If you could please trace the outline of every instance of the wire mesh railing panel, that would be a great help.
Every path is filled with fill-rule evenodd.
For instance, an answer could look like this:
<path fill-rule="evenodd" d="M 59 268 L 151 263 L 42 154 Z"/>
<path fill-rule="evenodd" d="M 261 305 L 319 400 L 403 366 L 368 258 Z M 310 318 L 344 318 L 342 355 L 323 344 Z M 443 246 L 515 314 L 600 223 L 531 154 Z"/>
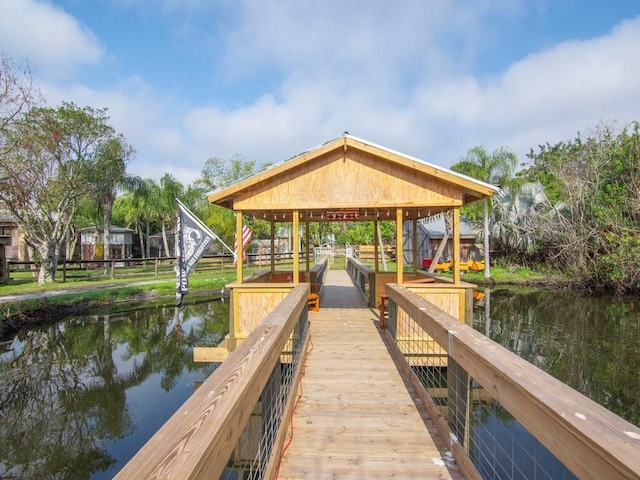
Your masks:
<path fill-rule="evenodd" d="M 305 309 L 284 347 L 279 360 L 272 371 L 269 379 L 254 409 L 242 435 L 228 462 L 228 467 L 220 478 L 224 480 L 258 480 L 264 478 L 267 466 L 270 460 L 285 412 L 285 408 L 290 397 L 295 391 L 294 376 L 304 356 L 303 350 L 309 326 L 307 309 Z"/>
<path fill-rule="evenodd" d="M 574 475 L 508 412 L 503 406 L 496 402 L 476 401 L 468 409 L 470 416 L 468 423 L 470 431 L 468 437 L 468 452 L 474 464 L 484 478 L 493 479 L 524 479 L 529 480 L 576 479 Z"/>
<path fill-rule="evenodd" d="M 440 345 L 405 311 L 391 300 L 388 306 L 389 310 L 388 329 L 402 355 L 436 406 L 447 420 L 449 428 L 459 444 L 463 446 L 482 478 L 496 480 L 516 479 L 531 480 L 572 479 L 577 478 L 503 407 L 448 354 L 449 345 Z"/>

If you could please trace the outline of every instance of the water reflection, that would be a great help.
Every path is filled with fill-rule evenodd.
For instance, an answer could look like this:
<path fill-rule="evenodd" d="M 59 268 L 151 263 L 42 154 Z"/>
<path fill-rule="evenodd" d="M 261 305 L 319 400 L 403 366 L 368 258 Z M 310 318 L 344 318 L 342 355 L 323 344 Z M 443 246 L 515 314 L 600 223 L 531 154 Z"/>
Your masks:
<path fill-rule="evenodd" d="M 195 382 L 204 380 L 215 367 L 210 364 L 195 364 L 192 358 L 192 347 L 202 345 L 217 345 L 228 331 L 228 305 L 219 301 L 186 306 L 179 309 L 158 306 L 102 315 L 75 317 L 47 327 L 20 332 L 13 340 L 0 346 L 0 378 L 3 387 L 0 391 L 0 478 L 48 479 L 53 478 L 111 478 L 192 393 Z"/>
<path fill-rule="evenodd" d="M 485 297 L 480 300 L 474 310 L 474 327 L 505 347 L 632 423 L 640 426 L 640 302 L 633 298 L 597 297 L 582 297 L 573 293 L 526 289 L 504 289 L 485 290 Z"/>

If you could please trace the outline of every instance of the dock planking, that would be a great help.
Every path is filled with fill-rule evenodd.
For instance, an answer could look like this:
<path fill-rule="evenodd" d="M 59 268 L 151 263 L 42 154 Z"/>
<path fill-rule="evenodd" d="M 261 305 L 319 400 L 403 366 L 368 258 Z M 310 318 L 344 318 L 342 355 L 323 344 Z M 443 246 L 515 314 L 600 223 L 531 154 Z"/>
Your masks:
<path fill-rule="evenodd" d="M 312 347 L 307 359 L 300 400 L 293 418 L 293 438 L 282 459 L 278 478 L 285 480 L 293 479 L 364 478 L 463 478 L 452 459 L 445 442 L 440 436 L 410 384 L 403 380 L 376 326 L 377 312 L 367 308 L 321 308 L 319 312 L 310 312 Z"/>

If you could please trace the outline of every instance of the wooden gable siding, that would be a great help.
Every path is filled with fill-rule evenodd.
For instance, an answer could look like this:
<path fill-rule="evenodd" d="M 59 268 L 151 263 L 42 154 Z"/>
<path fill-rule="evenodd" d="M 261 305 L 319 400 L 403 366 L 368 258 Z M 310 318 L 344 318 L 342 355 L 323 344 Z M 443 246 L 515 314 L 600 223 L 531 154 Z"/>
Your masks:
<path fill-rule="evenodd" d="M 355 207 L 442 206 L 462 206 L 462 192 L 459 187 L 397 163 L 392 163 L 371 153 L 349 147 L 346 152 L 342 149 L 335 149 L 322 154 L 263 182 L 259 182 L 235 194 L 233 209 L 246 211 L 250 210 L 273 209 L 311 208 L 320 204 L 340 208 Z"/>

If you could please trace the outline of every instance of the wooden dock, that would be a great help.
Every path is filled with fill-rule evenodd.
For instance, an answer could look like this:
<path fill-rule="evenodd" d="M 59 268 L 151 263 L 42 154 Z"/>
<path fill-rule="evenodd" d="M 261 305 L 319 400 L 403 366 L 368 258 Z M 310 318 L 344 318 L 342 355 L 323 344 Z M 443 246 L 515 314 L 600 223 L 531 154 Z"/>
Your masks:
<path fill-rule="evenodd" d="M 331 270 L 328 274 L 321 297 L 320 312 L 310 312 L 311 346 L 301 387 L 301 397 L 293 418 L 293 437 L 283 456 L 278 478 L 285 480 L 293 479 L 462 478 L 444 441 L 440 437 L 412 387 L 404 381 L 383 340 L 377 325 L 377 311 L 367 308 L 365 300 L 345 272 Z"/>

